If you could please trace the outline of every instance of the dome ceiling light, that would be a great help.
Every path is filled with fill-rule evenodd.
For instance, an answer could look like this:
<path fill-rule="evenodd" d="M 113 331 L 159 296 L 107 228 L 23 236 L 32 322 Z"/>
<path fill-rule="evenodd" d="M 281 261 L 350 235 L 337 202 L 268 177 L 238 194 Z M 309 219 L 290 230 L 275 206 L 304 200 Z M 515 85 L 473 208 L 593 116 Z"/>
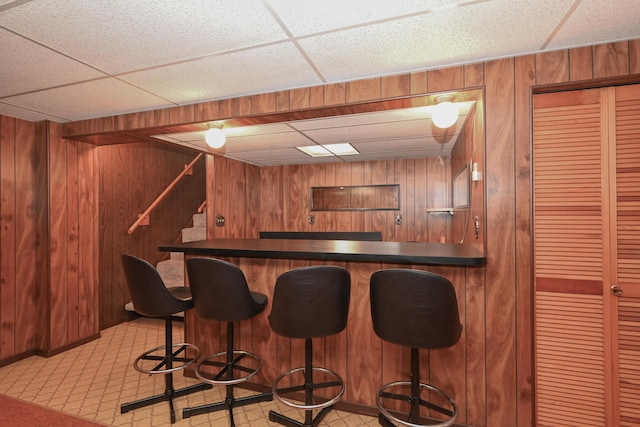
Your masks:
<path fill-rule="evenodd" d="M 435 98 L 436 105 L 433 110 L 432 119 L 434 125 L 439 128 L 449 128 L 458 120 L 458 108 L 452 101 L 454 96 L 450 95 L 442 95 Z"/>
<path fill-rule="evenodd" d="M 222 131 L 223 125 L 222 123 L 209 123 L 208 125 L 209 129 L 205 132 L 205 140 L 208 146 L 214 149 L 218 149 L 224 146 L 226 139 L 225 133 Z"/>

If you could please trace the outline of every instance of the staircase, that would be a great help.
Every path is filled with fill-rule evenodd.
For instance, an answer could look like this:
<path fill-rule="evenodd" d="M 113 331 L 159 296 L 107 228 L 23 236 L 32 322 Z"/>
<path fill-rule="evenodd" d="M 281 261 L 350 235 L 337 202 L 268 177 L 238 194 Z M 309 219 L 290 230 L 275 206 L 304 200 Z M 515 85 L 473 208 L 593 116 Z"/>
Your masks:
<path fill-rule="evenodd" d="M 185 286 L 185 277 L 184 254 L 181 252 L 171 252 L 169 259 L 159 262 L 156 267 L 166 286 L 168 287 Z M 182 242 L 188 242 L 206 239 L 206 214 L 202 213 L 193 215 L 193 222 L 192 227 L 188 228 L 182 229 Z M 130 311 L 135 311 L 133 304 L 134 303 L 130 302 L 125 305 L 125 310 Z M 184 315 L 181 312 L 179 316 Z"/>

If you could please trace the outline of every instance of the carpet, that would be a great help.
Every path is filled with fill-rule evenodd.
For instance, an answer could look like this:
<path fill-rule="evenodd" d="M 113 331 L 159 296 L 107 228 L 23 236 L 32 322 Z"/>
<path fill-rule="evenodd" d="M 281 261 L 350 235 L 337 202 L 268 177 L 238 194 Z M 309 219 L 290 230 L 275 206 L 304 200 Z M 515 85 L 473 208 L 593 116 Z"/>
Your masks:
<path fill-rule="evenodd" d="M 15 427 L 19 426 L 40 427 L 96 427 L 104 425 L 67 414 L 35 404 L 23 401 L 4 395 L 0 394 L 0 427 Z"/>

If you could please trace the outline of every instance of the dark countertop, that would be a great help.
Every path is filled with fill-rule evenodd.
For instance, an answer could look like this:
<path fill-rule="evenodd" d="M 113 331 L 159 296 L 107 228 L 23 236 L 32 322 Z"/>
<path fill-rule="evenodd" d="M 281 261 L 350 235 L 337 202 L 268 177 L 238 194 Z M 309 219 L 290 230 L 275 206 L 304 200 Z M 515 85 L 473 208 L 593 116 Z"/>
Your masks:
<path fill-rule="evenodd" d="M 181 252 L 194 255 L 223 256 L 234 257 L 302 259 L 345 261 L 394 263 L 402 264 L 477 266 L 486 264 L 486 257 L 474 247 L 465 244 L 365 241 L 339 240 L 268 239 L 214 239 L 163 245 L 158 248 L 162 251 Z"/>

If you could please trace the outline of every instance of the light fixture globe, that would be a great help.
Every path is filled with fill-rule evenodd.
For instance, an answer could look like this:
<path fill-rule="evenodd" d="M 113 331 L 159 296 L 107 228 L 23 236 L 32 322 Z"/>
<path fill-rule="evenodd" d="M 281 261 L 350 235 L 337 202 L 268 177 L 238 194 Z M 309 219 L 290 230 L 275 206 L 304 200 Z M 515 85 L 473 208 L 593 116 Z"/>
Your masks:
<path fill-rule="evenodd" d="M 433 110 L 432 117 L 432 121 L 435 126 L 439 128 L 449 128 L 457 121 L 459 112 L 457 106 L 451 102 L 453 97 L 445 95 L 436 98 L 436 105 Z"/>
<path fill-rule="evenodd" d="M 214 149 L 218 149 L 224 146 L 226 140 L 226 136 L 222 130 L 223 126 L 221 123 L 212 123 L 208 125 L 209 127 L 205 134 L 205 140 L 208 146 Z"/>

